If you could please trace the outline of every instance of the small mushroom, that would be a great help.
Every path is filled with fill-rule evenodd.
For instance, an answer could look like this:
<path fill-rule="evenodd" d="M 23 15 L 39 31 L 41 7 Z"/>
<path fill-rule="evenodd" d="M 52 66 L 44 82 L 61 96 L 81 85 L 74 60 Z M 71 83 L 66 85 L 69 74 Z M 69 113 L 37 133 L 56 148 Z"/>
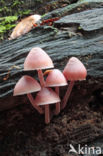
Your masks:
<path fill-rule="evenodd" d="M 38 92 L 36 98 L 35 99 L 35 103 L 37 106 L 41 106 L 44 105 L 45 107 L 45 122 L 47 125 L 50 121 L 50 115 L 49 104 L 51 104 L 55 103 L 60 102 L 60 99 L 58 95 L 50 88 L 42 88 L 40 92 Z"/>
<path fill-rule="evenodd" d="M 32 15 L 21 20 L 14 29 L 11 35 L 10 36 L 9 40 L 15 39 L 16 38 L 26 33 L 27 33 L 32 29 L 33 25 L 35 25 L 41 18 L 41 16 L 36 14 L 34 15 Z"/>
<path fill-rule="evenodd" d="M 87 71 L 85 67 L 81 61 L 75 57 L 71 57 L 68 62 L 66 66 L 63 71 L 63 73 L 67 81 L 69 80 L 70 81 L 70 85 L 68 87 L 65 95 L 62 102 L 62 109 L 65 107 L 71 92 L 74 85 L 74 82 L 78 80 L 85 80 L 87 75 Z"/>
<path fill-rule="evenodd" d="M 24 65 L 24 70 L 37 70 L 39 79 L 40 81 L 41 87 L 45 87 L 45 83 L 43 75 L 42 70 L 43 69 L 53 68 L 54 66 L 52 61 L 48 54 L 43 50 L 41 48 L 37 47 L 33 48 L 32 48 L 25 60 Z M 30 95 L 32 98 L 33 99 L 32 95 Z"/>
<path fill-rule="evenodd" d="M 55 67 L 54 66 L 53 63 L 51 59 L 45 51 L 38 47 L 34 48 L 29 52 L 29 53 L 25 60 L 24 65 L 24 70 L 37 70 L 38 72 L 38 76 L 42 87 L 46 86 L 45 85 L 45 82 L 43 76 L 42 69 L 46 69 Z"/>
<path fill-rule="evenodd" d="M 36 105 L 34 104 L 33 99 L 30 93 L 40 91 L 41 89 L 41 87 L 39 83 L 34 79 L 30 76 L 25 75 L 25 76 L 22 77 L 16 84 L 14 89 L 13 96 L 22 95 L 27 94 L 28 97 L 31 103 L 37 111 L 41 114 L 43 113 L 42 109 Z"/>
<path fill-rule="evenodd" d="M 68 84 L 67 83 L 66 79 L 60 70 L 56 69 L 52 69 L 54 70 L 48 70 L 44 72 L 44 75 L 48 74 L 48 75 L 46 79 L 46 87 L 55 87 L 55 91 L 58 95 L 59 97 L 59 88 L 60 86 L 64 86 Z M 60 112 L 60 102 L 58 102 L 57 104 L 56 102 L 56 108 L 55 113 L 57 116 Z"/>

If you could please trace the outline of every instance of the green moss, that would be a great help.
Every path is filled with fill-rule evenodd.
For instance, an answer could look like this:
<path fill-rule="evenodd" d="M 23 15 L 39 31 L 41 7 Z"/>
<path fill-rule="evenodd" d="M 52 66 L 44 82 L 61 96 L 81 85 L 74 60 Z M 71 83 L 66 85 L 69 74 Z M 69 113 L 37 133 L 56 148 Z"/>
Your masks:
<path fill-rule="evenodd" d="M 14 8 L 16 8 L 24 3 L 23 1 L 15 0 L 12 5 L 11 7 Z"/>
<path fill-rule="evenodd" d="M 0 13 L 7 13 L 7 15 L 10 11 L 11 10 L 7 7 L 5 6 L 2 8 L 0 8 Z"/>
<path fill-rule="evenodd" d="M 79 25 L 78 30 L 81 30 L 83 28 L 80 26 Z"/>
<path fill-rule="evenodd" d="M 9 31 L 10 29 L 15 27 L 17 25 L 14 24 L 10 25 L 12 24 L 8 24 L 4 26 L 2 25 L 0 25 L 0 33 L 6 33 L 8 29 Z"/>
<path fill-rule="evenodd" d="M 4 17 L 4 23 L 11 23 L 15 21 L 17 21 L 18 17 L 16 16 L 6 16 L 8 17 Z"/>
<path fill-rule="evenodd" d="M 22 18 L 26 15 L 30 14 L 31 12 L 31 10 L 30 9 L 26 9 L 23 7 L 23 3 L 25 3 L 21 0 L 22 1 L 16 0 L 12 0 L 10 3 L 10 5 L 7 4 L 5 0 L 0 0 L 0 40 L 4 39 L 4 37 L 7 38 L 9 33 L 10 33 L 10 30 L 16 26 L 15 22 L 18 20 L 18 17 Z"/>
<path fill-rule="evenodd" d="M 4 5 L 6 3 L 4 2 L 6 1 L 2 0 L 0 1 L 0 5 Z"/>
<path fill-rule="evenodd" d="M 4 17 L 0 18 L 0 25 L 5 26 L 5 24 L 7 24 L 10 23 L 8 24 L 15 22 L 13 21 L 17 21 L 18 17 L 16 16 L 6 16 L 8 17 Z"/>
<path fill-rule="evenodd" d="M 21 15 L 21 17 L 25 15 L 27 15 L 31 13 L 31 10 L 27 10 L 21 11 L 22 10 L 18 11 L 17 15 L 18 13 L 20 17 Z"/>
<path fill-rule="evenodd" d="M 11 29 L 15 27 L 17 25 L 15 24 L 7 24 L 6 26 L 5 24 L 6 31 Z"/>
<path fill-rule="evenodd" d="M 1 25 L 0 26 L 0 33 L 6 32 L 5 31 L 5 26 Z"/>
<path fill-rule="evenodd" d="M 48 14 L 44 14 L 40 17 L 43 18 Z"/>
<path fill-rule="evenodd" d="M 4 37 L 5 33 L 6 33 L 10 30 L 15 27 L 16 24 L 14 24 L 15 20 L 16 22 L 18 18 L 17 16 L 8 16 L 4 17 L 1 17 L 0 20 L 0 39 L 4 39 Z"/>

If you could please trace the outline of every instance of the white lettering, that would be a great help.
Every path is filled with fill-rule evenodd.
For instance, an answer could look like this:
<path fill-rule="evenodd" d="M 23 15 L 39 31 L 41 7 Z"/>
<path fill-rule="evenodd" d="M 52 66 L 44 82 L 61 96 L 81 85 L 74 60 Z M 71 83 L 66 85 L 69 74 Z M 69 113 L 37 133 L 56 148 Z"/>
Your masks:
<path fill-rule="evenodd" d="M 96 154 L 102 154 L 102 152 L 100 147 L 96 147 Z"/>
<path fill-rule="evenodd" d="M 84 154 L 83 150 L 84 148 L 85 147 L 80 147 L 80 145 L 79 143 L 78 150 L 79 155 L 80 154 Z"/>
<path fill-rule="evenodd" d="M 94 154 L 99 155 L 97 154 L 102 154 L 102 151 L 101 147 L 89 147 L 86 145 L 83 147 L 81 147 L 80 143 L 78 146 L 78 151 L 76 150 L 72 144 L 70 144 L 70 148 L 69 153 L 73 152 L 71 153 L 82 154 L 86 154 L 87 155 Z"/>

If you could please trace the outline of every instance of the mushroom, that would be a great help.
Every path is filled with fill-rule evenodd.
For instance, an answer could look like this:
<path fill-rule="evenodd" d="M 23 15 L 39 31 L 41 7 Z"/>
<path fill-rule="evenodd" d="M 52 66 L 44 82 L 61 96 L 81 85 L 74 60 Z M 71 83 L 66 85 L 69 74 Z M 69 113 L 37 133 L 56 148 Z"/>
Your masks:
<path fill-rule="evenodd" d="M 80 60 L 75 57 L 71 57 L 68 62 L 65 68 L 64 67 L 63 73 L 66 79 L 70 81 L 70 85 L 68 87 L 65 95 L 62 101 L 62 109 L 65 107 L 71 92 L 74 85 L 74 82 L 78 80 L 85 80 L 87 75 L 87 71 L 85 67 Z"/>
<path fill-rule="evenodd" d="M 49 104 L 51 104 L 55 103 L 60 102 L 60 99 L 58 95 L 50 88 L 42 88 L 40 92 L 38 92 L 36 97 L 35 100 L 36 105 L 39 106 L 44 105 L 45 107 L 45 122 L 47 125 L 50 121 L 50 115 Z"/>
<path fill-rule="evenodd" d="M 48 70 L 44 72 L 44 75 L 48 74 L 47 78 L 46 79 L 46 87 L 55 87 L 55 91 L 58 95 L 59 97 L 59 88 L 60 86 L 64 86 L 68 84 L 67 83 L 66 79 L 60 70 L 56 69 L 52 69 L 54 70 Z M 60 113 L 60 102 L 59 102 L 57 103 L 56 104 L 56 108 L 55 113 L 56 115 Z"/>
<path fill-rule="evenodd" d="M 36 14 L 34 15 L 32 15 L 21 20 L 21 23 L 20 21 L 14 29 L 11 35 L 10 36 L 9 40 L 15 39 L 16 38 L 26 33 L 27 33 L 32 29 L 33 25 L 35 25 L 41 18 L 41 16 Z"/>
<path fill-rule="evenodd" d="M 53 63 L 51 59 L 47 54 L 45 51 L 38 47 L 36 47 L 32 49 L 29 53 L 25 60 L 24 65 L 24 70 L 37 70 L 38 72 L 38 76 L 42 87 L 46 86 L 45 85 L 44 79 L 43 76 L 42 69 L 46 69 L 55 67 L 54 66 Z"/>
<path fill-rule="evenodd" d="M 36 105 L 34 104 L 33 99 L 34 98 L 32 98 L 30 93 L 40 91 L 41 89 L 41 87 L 39 83 L 34 79 L 30 76 L 24 75 L 26 76 L 24 76 L 20 79 L 19 80 L 16 84 L 14 89 L 13 96 L 22 95 L 27 94 L 28 97 L 31 103 L 37 111 L 41 114 L 43 113 L 42 109 Z"/>

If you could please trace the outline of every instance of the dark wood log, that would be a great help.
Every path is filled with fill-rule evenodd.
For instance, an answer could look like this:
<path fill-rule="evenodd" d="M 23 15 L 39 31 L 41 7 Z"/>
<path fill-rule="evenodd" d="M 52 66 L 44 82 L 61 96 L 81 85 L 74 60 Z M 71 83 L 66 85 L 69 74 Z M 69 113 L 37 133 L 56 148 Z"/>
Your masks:
<path fill-rule="evenodd" d="M 15 108 L 7 111 L 0 112 L 0 155 L 43 155 L 47 156 L 51 155 L 56 155 L 69 156 L 70 144 L 77 145 L 79 144 L 88 145 L 88 147 L 94 147 L 94 146 L 103 148 L 103 122 L 102 118 L 103 104 L 103 52 L 102 54 L 103 46 L 103 35 L 102 28 L 103 22 L 101 18 L 102 16 L 102 9 L 98 9 L 98 12 L 94 18 L 93 11 L 83 12 L 76 14 L 68 16 L 68 20 L 68 21 L 65 21 L 65 15 L 71 10 L 68 5 L 63 13 L 63 8 L 60 8 L 59 11 L 50 12 L 47 16 L 53 17 L 53 15 L 57 16 L 59 12 L 64 17 L 57 22 L 52 27 L 46 26 L 35 28 L 29 33 L 17 39 L 10 41 L 7 40 L 0 44 L 0 111 L 15 107 L 15 106 L 19 105 L 20 106 Z M 85 65 L 88 71 L 87 81 L 76 82 L 71 95 L 67 106 L 58 116 L 53 118 L 48 126 L 45 126 L 44 121 L 44 116 L 41 115 L 33 109 L 28 100 L 26 96 L 13 97 L 13 89 L 17 81 L 25 74 L 34 76 L 37 78 L 37 71 L 23 72 L 23 64 L 26 57 L 28 53 L 32 48 L 37 46 L 43 48 L 50 56 L 52 58 L 56 68 L 62 70 L 71 56 L 75 56 L 79 58 Z M 61 91 L 61 97 L 62 97 L 66 88 L 62 88 Z M 71 17 L 78 17 L 78 18 L 73 20 L 69 21 Z M 78 4 L 73 4 L 74 8 L 77 8 Z M 84 24 L 85 20 L 89 23 L 85 23 L 85 28 L 82 24 Z M 95 21 L 95 26 L 92 25 L 92 21 Z M 81 25 L 82 30 L 77 28 Z M 99 22 L 97 23 L 96 19 L 99 19 Z M 88 19 L 85 16 L 87 13 Z M 60 24 L 62 19 L 62 25 Z M 79 19 L 78 14 L 81 18 Z"/>
<path fill-rule="evenodd" d="M 100 78 L 102 84 L 103 72 L 103 59 L 102 61 L 103 55 L 102 51 L 103 47 L 103 36 L 101 32 L 98 31 L 101 30 L 101 29 L 103 25 L 103 21 L 101 17 L 102 17 L 103 9 L 95 9 L 91 11 L 86 11 L 79 13 L 66 16 L 60 19 L 59 21 L 55 22 L 56 27 L 49 26 L 45 26 L 36 28 L 29 33 L 17 39 L 10 41 L 7 40 L 0 44 L 0 102 L 0 108 L 2 111 L 2 100 L 6 101 L 5 100 L 5 98 L 9 96 L 12 96 L 14 86 L 16 83 L 21 77 L 21 76 L 26 74 L 37 75 L 36 72 L 24 72 L 23 69 L 23 64 L 26 57 L 29 51 L 34 47 L 38 46 L 44 49 L 49 55 L 52 58 L 55 65 L 55 68 L 59 68 L 60 70 L 64 70 L 63 69 L 66 64 L 66 63 L 71 56 L 75 56 L 79 58 L 85 65 L 87 68 L 88 72 L 88 76 L 92 77 L 96 80 L 98 78 Z M 90 33 L 76 33 L 78 30 L 76 23 L 80 24 L 80 25 L 83 29 L 87 31 L 92 32 L 92 34 L 90 37 Z M 69 30 L 71 26 L 71 22 L 73 24 L 76 30 L 74 33 Z M 64 27 L 62 31 L 63 23 L 65 28 L 65 23 L 70 25 L 70 26 L 68 25 L 68 28 L 64 29 Z M 88 22 L 85 27 L 81 25 Z M 93 28 L 92 21 L 94 21 L 95 25 Z M 98 14 L 94 14 L 94 11 L 98 12 L 96 13 Z M 99 18 L 99 25 L 97 20 Z M 7 108 L 5 106 L 3 109 Z M 69 19 L 68 21 L 67 23 L 67 19 Z"/>
<path fill-rule="evenodd" d="M 97 8 L 101 8 L 103 0 L 87 0 L 89 1 L 82 0 L 84 1 L 79 1 L 76 3 L 74 3 L 70 5 L 66 5 L 65 7 L 61 7 L 54 9 L 53 10 L 48 12 L 48 14 L 44 17 L 50 17 L 48 18 L 53 17 L 57 17 L 55 16 L 59 17 L 58 16 L 60 17 L 73 13 L 79 12 L 90 9 Z M 56 1 L 57 5 L 60 5 L 60 2 L 66 4 L 64 3 L 68 4 L 67 2 L 69 1 L 56 0 L 55 3 Z M 53 5 L 53 2 L 51 2 L 51 5 Z"/>
<path fill-rule="evenodd" d="M 55 22 L 56 24 L 60 26 L 61 24 L 61 26 L 65 25 L 66 26 L 70 26 L 76 24 L 74 25 L 78 24 L 76 25 L 80 27 L 77 29 L 83 29 L 85 31 L 94 31 L 100 29 L 102 29 L 103 27 L 103 8 L 98 8 L 100 9 L 95 9 L 89 10 L 74 14 L 70 15 L 68 15 Z"/>

